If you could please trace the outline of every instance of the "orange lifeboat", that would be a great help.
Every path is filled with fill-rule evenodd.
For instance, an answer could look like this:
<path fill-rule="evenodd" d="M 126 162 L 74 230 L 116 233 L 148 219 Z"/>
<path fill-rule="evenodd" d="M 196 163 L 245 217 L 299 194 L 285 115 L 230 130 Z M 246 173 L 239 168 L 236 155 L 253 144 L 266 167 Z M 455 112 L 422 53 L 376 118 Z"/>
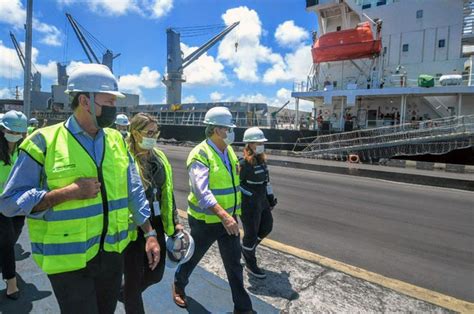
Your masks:
<path fill-rule="evenodd" d="M 369 22 L 365 22 L 360 24 L 354 29 L 345 30 L 324 34 L 313 44 L 312 51 L 313 63 L 317 63 L 335 61 L 340 61 L 353 59 L 370 58 L 379 55 L 381 51 L 382 45 L 380 35 L 375 39 Z"/>

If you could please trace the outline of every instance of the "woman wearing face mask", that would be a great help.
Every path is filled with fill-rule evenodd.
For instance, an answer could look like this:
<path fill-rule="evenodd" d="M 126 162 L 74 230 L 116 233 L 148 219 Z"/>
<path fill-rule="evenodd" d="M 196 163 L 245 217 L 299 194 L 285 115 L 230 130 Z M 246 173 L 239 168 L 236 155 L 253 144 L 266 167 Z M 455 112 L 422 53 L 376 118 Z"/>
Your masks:
<path fill-rule="evenodd" d="M 13 165 L 17 159 L 18 153 L 18 147 L 21 141 L 24 137 L 27 131 L 27 118 L 23 113 L 13 110 L 6 113 L 2 118 L 0 125 L 1 129 L 0 136 L 0 194 L 3 193 L 4 187 Z M 7 298 L 15 300 L 19 298 L 19 290 L 17 285 L 16 274 L 14 246 L 20 235 L 24 224 L 25 216 L 6 217 L 0 213 L 0 262 L 3 278 L 6 282 L 7 287 L 6 292 Z"/>
<path fill-rule="evenodd" d="M 136 241 L 130 243 L 125 252 L 124 263 L 124 274 L 125 278 L 124 289 L 124 305 L 127 313 L 144 313 L 143 301 L 141 295 L 144 290 L 151 285 L 160 282 L 163 276 L 166 254 L 165 234 L 170 237 L 184 228 L 179 222 L 173 194 L 172 169 L 164 153 L 155 146 L 159 133 L 157 121 L 149 115 L 144 113 L 138 113 L 131 119 L 130 128 L 130 135 L 128 139 L 129 150 L 134 158 L 144 186 L 146 196 L 151 208 L 150 222 L 157 233 L 157 238 L 161 248 L 159 264 L 153 271 L 149 269 L 148 262 L 145 252 L 145 239 L 142 231 L 138 227 L 138 237 Z"/>
<path fill-rule="evenodd" d="M 244 258 L 247 272 L 256 277 L 262 279 L 266 277 L 265 272 L 257 266 L 256 252 L 256 248 L 261 241 L 271 232 L 273 225 L 273 219 L 271 211 L 277 202 L 270 183 L 268 169 L 266 163 L 266 157 L 264 153 L 264 144 L 267 140 L 261 130 L 257 127 L 252 127 L 245 131 L 243 140 L 246 145 L 243 152 L 243 157 L 240 162 L 240 187 L 242 194 L 242 214 L 241 218 L 244 231 L 244 236 L 242 242 L 242 254 Z"/>

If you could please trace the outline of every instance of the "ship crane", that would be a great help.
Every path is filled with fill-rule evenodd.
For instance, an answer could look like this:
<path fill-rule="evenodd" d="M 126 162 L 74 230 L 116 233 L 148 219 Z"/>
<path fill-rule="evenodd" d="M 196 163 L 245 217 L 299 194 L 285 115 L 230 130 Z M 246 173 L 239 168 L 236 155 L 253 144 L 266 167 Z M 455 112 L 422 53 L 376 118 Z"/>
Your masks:
<path fill-rule="evenodd" d="M 168 105 L 177 104 L 181 104 L 181 99 L 182 83 L 186 81 L 182 71 L 191 64 L 223 38 L 237 26 L 240 22 L 235 22 L 194 51 L 186 57 L 183 57 L 180 46 L 180 34 L 177 29 L 169 28 L 167 30 L 167 72 L 163 79 L 163 82 L 166 86 L 166 101 Z M 200 32 L 203 28 L 200 30 L 195 32 Z"/>
<path fill-rule="evenodd" d="M 71 25 L 90 63 L 94 63 L 106 65 L 113 73 L 113 60 L 122 54 L 114 55 L 112 51 L 104 46 L 101 42 L 90 33 L 81 25 L 68 13 L 66 13 L 66 16 Z M 90 43 L 94 43 L 95 47 L 102 50 L 102 59 L 101 63 Z M 88 36 L 89 40 L 85 37 Z"/>
<path fill-rule="evenodd" d="M 12 32 L 10 32 L 10 36 L 15 49 L 22 67 L 25 72 L 25 66 L 26 62 L 25 61 L 25 57 L 17 40 L 15 36 Z M 41 73 L 33 66 L 35 72 L 32 73 L 32 91 L 38 92 L 41 91 Z"/>

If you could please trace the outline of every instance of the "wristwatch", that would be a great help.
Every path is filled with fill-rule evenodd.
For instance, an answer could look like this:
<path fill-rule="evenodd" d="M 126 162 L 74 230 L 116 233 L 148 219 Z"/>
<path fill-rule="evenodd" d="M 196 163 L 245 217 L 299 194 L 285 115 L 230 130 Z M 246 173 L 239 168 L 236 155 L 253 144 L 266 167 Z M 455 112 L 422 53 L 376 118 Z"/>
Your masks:
<path fill-rule="evenodd" d="M 144 233 L 144 238 L 146 239 L 153 236 L 153 237 L 157 237 L 157 233 L 156 230 L 152 229 L 150 232 Z"/>

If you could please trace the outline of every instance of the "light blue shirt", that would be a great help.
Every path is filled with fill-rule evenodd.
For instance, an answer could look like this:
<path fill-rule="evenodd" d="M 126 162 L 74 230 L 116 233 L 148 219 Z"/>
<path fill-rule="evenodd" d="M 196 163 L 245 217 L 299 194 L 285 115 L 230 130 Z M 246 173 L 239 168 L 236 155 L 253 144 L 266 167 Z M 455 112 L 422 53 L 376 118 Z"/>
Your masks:
<path fill-rule="evenodd" d="M 43 166 L 39 164 L 27 154 L 21 150 L 18 158 L 13 167 L 4 189 L 4 193 L 0 196 L 0 213 L 10 217 L 19 215 L 32 216 L 38 218 L 47 213 L 51 208 L 41 212 L 31 213 L 32 209 L 40 202 L 48 191 L 46 183 L 46 178 Z M 150 215 L 150 211 L 149 204 L 146 198 L 141 180 L 132 158 L 129 153 L 130 161 L 127 174 L 128 190 L 128 205 L 133 217 L 134 222 L 138 225 L 142 225 Z M 98 166 L 102 160 L 103 150 L 104 132 L 101 128 L 94 139 L 82 129 L 73 115 L 65 123 L 66 128 L 71 132 L 80 143 L 93 158 Z M 47 150 L 44 137 L 38 132 L 31 140 L 43 151 Z"/>
<path fill-rule="evenodd" d="M 209 171 L 208 167 L 197 161 L 194 161 L 190 166 L 188 172 L 190 180 L 192 190 L 194 194 L 198 200 L 200 208 L 206 209 L 214 206 L 217 202 L 215 197 L 209 188 Z M 227 146 L 224 150 L 224 152 L 220 151 L 214 143 L 208 138 L 207 142 L 217 153 L 223 162 L 226 166 L 227 169 L 230 173 L 231 169 L 230 161 L 228 155 L 228 151 Z"/>

